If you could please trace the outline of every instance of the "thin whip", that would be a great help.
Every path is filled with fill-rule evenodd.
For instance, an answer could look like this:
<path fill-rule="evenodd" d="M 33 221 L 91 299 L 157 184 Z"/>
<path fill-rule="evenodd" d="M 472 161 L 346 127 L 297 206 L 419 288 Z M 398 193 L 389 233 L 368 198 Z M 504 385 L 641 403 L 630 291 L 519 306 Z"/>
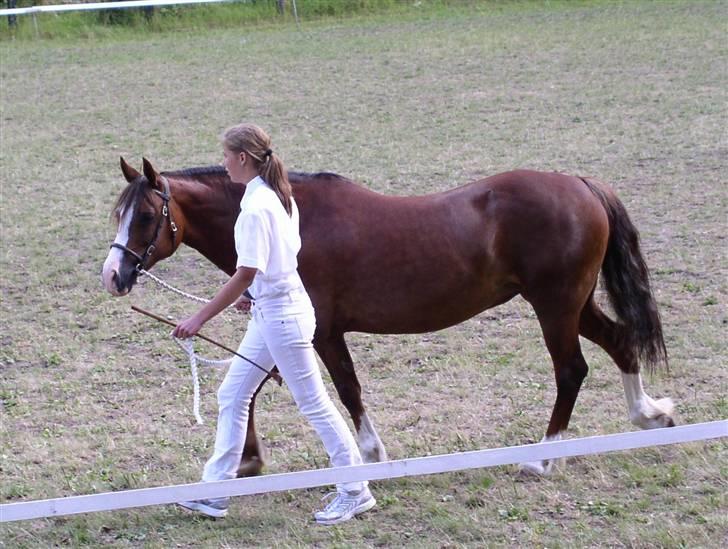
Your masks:
<path fill-rule="evenodd" d="M 195 353 L 193 345 L 191 340 L 183 340 L 172 336 L 172 338 L 178 346 L 184 350 L 188 356 L 193 383 L 193 411 L 197 424 L 204 424 L 199 411 L 200 401 L 200 391 L 197 364 L 199 362 L 206 365 L 217 366 L 228 366 L 232 361 L 232 359 L 222 360 L 214 360 L 199 356 Z M 209 300 L 190 294 L 179 289 L 159 278 L 150 272 L 140 267 L 138 270 L 139 274 L 147 276 L 164 288 L 174 293 L 191 300 L 201 303 L 208 303 Z"/>
<path fill-rule="evenodd" d="M 191 339 L 180 339 L 172 336 L 173 340 L 188 354 L 193 382 L 193 411 L 197 424 L 204 424 L 199 411 L 200 401 L 200 392 L 198 371 L 197 366 L 198 362 L 210 366 L 229 366 L 233 359 L 219 360 L 209 359 L 196 354 Z M 203 303 L 208 303 L 209 301 L 178 289 L 142 268 L 138 268 L 138 273 L 149 277 L 164 288 L 189 299 Z M 256 363 L 219 343 L 203 335 L 198 333 L 197 336 L 243 359 L 264 372 L 277 381 L 278 385 L 282 385 L 282 379 L 277 372 L 267 370 Z M 175 326 L 175 324 L 159 316 L 132 305 L 133 310 L 167 324 Z M 228 309 L 234 306 L 230 305 Z"/>

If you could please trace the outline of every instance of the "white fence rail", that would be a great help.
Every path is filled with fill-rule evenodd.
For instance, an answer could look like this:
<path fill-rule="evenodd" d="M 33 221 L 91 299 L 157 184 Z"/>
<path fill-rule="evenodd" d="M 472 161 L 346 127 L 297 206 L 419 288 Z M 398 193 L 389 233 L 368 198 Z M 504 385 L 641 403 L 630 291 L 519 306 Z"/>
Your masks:
<path fill-rule="evenodd" d="M 20 8 L 0 9 L 0 16 L 24 15 L 30 14 L 67 12 L 74 11 L 84 11 L 149 7 L 189 4 L 199 4 L 229 2 L 237 0 L 126 0 L 115 2 L 105 2 L 74 4 L 48 5 L 43 5 Z"/>
<path fill-rule="evenodd" d="M 256 494 L 329 485 L 345 481 L 379 480 L 545 460 L 641 448 L 722 438 L 728 436 L 728 419 L 711 422 L 645 431 L 623 433 L 518 446 L 342 467 L 271 475 L 214 482 L 160 487 L 5 504 L 0 506 L 0 522 L 5 522 L 173 503 L 180 501 Z"/>

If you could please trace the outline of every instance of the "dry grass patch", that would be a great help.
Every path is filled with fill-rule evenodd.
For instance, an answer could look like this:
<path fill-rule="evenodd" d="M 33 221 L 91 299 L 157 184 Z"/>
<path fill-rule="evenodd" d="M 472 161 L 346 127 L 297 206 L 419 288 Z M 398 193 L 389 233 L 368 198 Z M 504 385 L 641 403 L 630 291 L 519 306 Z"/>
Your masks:
<path fill-rule="evenodd" d="M 117 161 L 120 153 L 137 164 L 143 154 L 164 170 L 218 162 L 218 131 L 240 118 L 258 121 L 275 136 L 275 145 L 293 169 L 337 171 L 383 193 L 430 193 L 517 166 L 594 175 L 614 184 L 641 232 L 666 332 L 672 370 L 646 379 L 650 395 L 674 397 L 681 424 L 728 417 L 725 329 L 728 320 L 725 253 L 726 157 L 725 2 L 592 2 L 566 9 L 531 3 L 434 13 L 430 16 L 306 25 L 303 33 L 274 29 L 140 36 L 136 39 L 70 43 L 8 43 L 2 52 L 0 252 L 0 364 L 2 500 L 13 501 L 196 481 L 213 442 L 214 394 L 223 372 L 205 369 L 202 380 L 204 426 L 194 425 L 189 372 L 166 330 L 129 311 L 131 302 L 176 318 L 195 308 L 145 282 L 127 299 L 111 299 L 100 288 L 99 271 L 114 233 L 107 214 L 123 184 Z M 78 546 L 150 547 L 341 546 L 718 546 L 725 543 L 728 447 L 721 441 L 575 459 L 550 479 L 523 479 L 510 467 L 375 483 L 378 510 L 338 528 L 314 528 L 310 516 L 324 490 L 238 498 L 225 521 L 204 521 L 167 506 L 3 525 L 0 544 L 17 547 Z M 525 443 L 541 439 L 554 397 L 553 374 L 533 312 L 518 299 L 453 328 L 424 336 L 348 335 L 367 404 L 392 458 Z M 297 412 L 286 389 L 270 386 L 263 391 L 257 422 L 270 450 L 269 472 L 301 470 L 326 464 L 319 442 Z M 599 349 L 584 344 L 591 369 L 570 425 L 573 437 L 629 430 L 618 370 Z M 154 271 L 197 295 L 211 295 L 225 277 L 187 248 Z M 232 345 L 241 336 L 245 317 L 218 319 L 209 332 Z"/>

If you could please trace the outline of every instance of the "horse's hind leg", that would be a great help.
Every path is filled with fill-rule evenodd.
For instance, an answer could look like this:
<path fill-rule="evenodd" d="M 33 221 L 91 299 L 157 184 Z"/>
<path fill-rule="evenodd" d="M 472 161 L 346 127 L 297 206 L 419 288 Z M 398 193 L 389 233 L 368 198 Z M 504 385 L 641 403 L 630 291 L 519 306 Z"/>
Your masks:
<path fill-rule="evenodd" d="M 314 346 L 329 372 L 340 399 L 352 418 L 357 434 L 357 441 L 361 454 L 363 462 L 368 463 L 388 460 L 386 451 L 364 407 L 361 397 L 361 387 L 356 375 L 351 357 L 342 334 L 332 334 L 325 338 L 318 337 L 314 339 Z"/>
<path fill-rule="evenodd" d="M 265 464 L 265 448 L 256 434 L 254 415 L 255 402 L 258 394 L 270 377 L 269 375 L 261 383 L 255 392 L 251 400 L 249 407 L 246 437 L 240 464 L 237 471 L 237 478 L 245 477 L 260 475 Z"/>
<path fill-rule="evenodd" d="M 541 307 L 534 305 L 547 347 L 553 362 L 557 388 L 557 395 L 548 427 L 543 441 L 560 440 L 563 432 L 567 429 L 574 406 L 583 381 L 588 371 L 588 366 L 581 352 L 578 335 L 579 311 L 564 311 L 561 306 L 555 311 L 553 306 Z M 557 460 L 552 459 L 521 464 L 521 471 L 542 475 L 550 473 Z"/>
<path fill-rule="evenodd" d="M 631 422 L 635 425 L 645 429 L 675 426 L 672 415 L 673 407 L 672 399 L 666 398 L 655 401 L 645 393 L 642 383 L 639 364 L 634 352 L 619 343 L 617 325 L 603 313 L 591 297 L 582 311 L 579 328 L 580 334 L 604 349 L 620 368 Z"/>

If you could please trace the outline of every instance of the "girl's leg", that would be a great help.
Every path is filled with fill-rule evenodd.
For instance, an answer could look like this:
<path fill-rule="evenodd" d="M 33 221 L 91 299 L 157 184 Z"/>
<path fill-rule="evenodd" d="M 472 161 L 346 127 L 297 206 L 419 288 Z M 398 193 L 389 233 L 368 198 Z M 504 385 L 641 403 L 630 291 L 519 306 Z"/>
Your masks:
<path fill-rule="evenodd" d="M 315 429 L 322 441 L 333 465 L 340 466 L 360 464 L 362 460 L 353 435 L 339 412 L 330 399 L 323 382 L 312 344 L 315 322 L 313 310 L 306 294 L 300 293 L 301 297 L 284 297 L 288 302 L 274 308 L 275 313 L 267 315 L 261 323 L 260 328 L 272 356 L 292 394 L 299 408 Z M 367 482 L 351 482 L 338 485 L 337 490 L 352 493 L 360 492 L 367 486 Z"/>
<path fill-rule="evenodd" d="M 246 435 L 249 405 L 253 394 L 264 378 L 266 374 L 257 367 L 238 357 L 235 357 L 217 393 L 219 410 L 214 452 L 204 467 L 202 481 L 224 480 L 235 478 L 242 454 Z M 238 349 L 238 353 L 248 358 L 267 370 L 271 369 L 274 363 L 263 338 L 254 312 L 249 322 L 246 333 Z"/>

